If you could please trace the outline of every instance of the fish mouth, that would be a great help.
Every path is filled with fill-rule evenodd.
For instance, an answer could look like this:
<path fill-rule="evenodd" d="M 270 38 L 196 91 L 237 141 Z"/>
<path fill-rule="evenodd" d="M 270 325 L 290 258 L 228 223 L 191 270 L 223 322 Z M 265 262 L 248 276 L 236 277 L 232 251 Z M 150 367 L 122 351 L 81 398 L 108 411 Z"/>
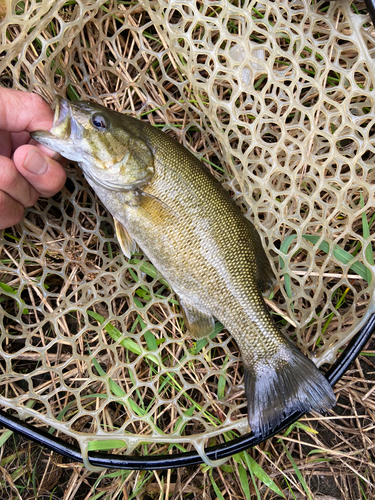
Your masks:
<path fill-rule="evenodd" d="M 44 145 L 64 155 L 68 147 L 73 145 L 73 138 L 74 132 L 77 127 L 74 126 L 74 121 L 69 101 L 58 96 L 55 97 L 55 109 L 53 125 L 49 132 L 43 130 L 30 133 L 31 138 Z"/>
<path fill-rule="evenodd" d="M 37 131 L 30 134 L 32 138 L 41 144 L 58 153 L 69 160 L 80 162 L 84 161 L 85 157 L 84 149 L 80 143 L 82 138 L 82 127 L 77 121 L 74 115 L 74 105 L 68 101 L 56 95 L 55 104 L 55 109 L 53 125 L 50 131 Z"/>
<path fill-rule="evenodd" d="M 53 127 L 57 126 L 60 123 L 67 117 L 69 110 L 69 104 L 67 100 L 59 96 L 56 96 L 55 101 L 55 109 Z"/>
<path fill-rule="evenodd" d="M 61 98 L 60 96 L 56 96 L 56 100 L 55 111 L 53 125 L 49 133 L 60 139 L 65 140 L 69 140 L 71 136 L 71 130 L 72 116 L 69 102 L 65 99 Z"/>

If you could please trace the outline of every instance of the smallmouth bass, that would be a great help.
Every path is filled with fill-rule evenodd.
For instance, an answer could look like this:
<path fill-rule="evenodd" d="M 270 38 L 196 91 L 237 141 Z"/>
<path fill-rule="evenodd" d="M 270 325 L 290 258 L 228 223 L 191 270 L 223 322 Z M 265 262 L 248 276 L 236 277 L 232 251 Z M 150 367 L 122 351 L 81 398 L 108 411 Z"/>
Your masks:
<path fill-rule="evenodd" d="M 232 333 L 242 353 L 249 423 L 254 435 L 264 434 L 274 429 L 282 419 L 295 411 L 324 410 L 333 407 L 336 401 L 332 388 L 316 366 L 278 331 L 264 303 L 261 290 L 272 281 L 273 274 L 259 236 L 251 222 L 245 218 L 229 195 L 194 155 L 166 134 L 146 123 L 90 102 L 71 102 L 58 98 L 56 106 L 54 124 L 50 132 L 40 131 L 31 134 L 34 139 L 79 164 L 87 180 L 114 218 L 117 235 L 124 254 L 129 258 L 138 245 L 171 286 L 179 298 L 184 318 L 191 335 L 197 338 L 209 335 L 214 330 L 214 316 Z"/>

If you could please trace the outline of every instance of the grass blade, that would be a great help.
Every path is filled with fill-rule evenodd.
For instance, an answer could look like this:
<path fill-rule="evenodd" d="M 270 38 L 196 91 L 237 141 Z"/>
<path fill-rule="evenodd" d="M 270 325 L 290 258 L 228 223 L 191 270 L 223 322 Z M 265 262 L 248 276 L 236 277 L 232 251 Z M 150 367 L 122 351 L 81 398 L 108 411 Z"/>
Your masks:
<path fill-rule="evenodd" d="M 209 471 L 209 476 L 216 495 L 218 499 L 219 500 L 224 500 L 224 498 L 213 477 L 212 470 L 212 468 L 210 468 Z"/>
<path fill-rule="evenodd" d="M 111 440 L 96 440 L 90 441 L 87 445 L 87 450 L 90 451 L 105 451 L 115 449 L 121 449 L 126 447 L 126 444 L 122 441 L 117 439 L 113 439 Z"/>
<path fill-rule="evenodd" d="M 120 343 L 123 347 L 134 353 L 139 355 L 142 352 L 138 344 L 134 340 L 127 338 L 123 338 Z M 111 324 L 107 323 L 104 328 L 114 341 L 116 341 L 123 336 L 120 331 Z M 98 323 L 102 325 L 106 320 L 103 316 L 91 310 L 87 310 L 88 315 L 95 319 Z"/>
<path fill-rule="evenodd" d="M 350 270 L 363 278 L 370 284 L 372 279 L 372 275 L 370 269 L 360 262 L 355 262 L 350 266 Z M 337 245 L 334 246 L 333 254 L 336 259 L 344 264 L 349 264 L 354 258 L 351 254 Z M 285 239 L 280 247 L 280 251 L 286 255 L 288 254 L 289 247 L 293 240 L 298 236 L 294 234 Z M 289 274 L 285 274 L 284 277 L 286 294 L 291 298 L 292 294 L 290 278 Z M 315 246 L 321 237 L 317 235 L 302 235 L 305 239 Z M 320 250 L 328 254 L 330 250 L 330 242 L 322 241 L 319 246 Z M 371 259 L 373 259 L 371 242 L 366 249 L 366 258 L 372 266 Z M 280 255 L 280 268 L 283 269 L 286 263 Z"/>
<path fill-rule="evenodd" d="M 8 285 L 2 282 L 0 282 L 0 289 L 1 289 L 7 293 L 14 295 L 18 292 L 17 291 L 13 289 Z M 29 314 L 29 313 L 28 309 L 24 308 L 22 314 Z M 25 303 L 23 299 L 19 299 L 24 305 Z M 18 300 L 16 297 L 17 303 L 18 301 Z"/>
<path fill-rule="evenodd" d="M 204 338 L 200 339 L 196 342 L 195 351 L 194 353 L 195 355 L 201 351 L 208 343 L 208 342 L 207 338 Z M 223 326 L 220 322 L 216 322 L 215 325 L 214 331 L 208 337 L 212 340 L 217 334 L 221 332 Z"/>
<path fill-rule="evenodd" d="M 262 468 L 247 452 L 243 452 L 242 454 L 248 468 L 248 469 L 270 489 L 277 494 L 283 498 L 285 498 L 282 492 L 274 482 Z"/>
<path fill-rule="evenodd" d="M 366 240 L 370 238 L 370 229 L 366 214 L 365 210 L 362 214 L 362 226 L 363 236 Z M 365 250 L 365 256 L 368 263 L 373 266 L 374 264 L 374 257 L 372 247 L 372 242 L 370 241 L 367 246 Z M 360 200 L 361 208 L 364 208 L 364 202 L 362 192 L 360 192 Z M 368 270 L 369 275 L 371 275 L 370 271 Z"/>
<path fill-rule="evenodd" d="M 4 445 L 7 440 L 13 435 L 13 431 L 9 430 L 7 431 L 6 431 L 1 435 L 0 442 L 0 448 Z"/>
<path fill-rule="evenodd" d="M 251 500 L 248 478 L 247 477 L 247 473 L 246 469 L 241 465 L 243 464 L 239 464 L 238 469 L 239 467 L 239 474 L 241 486 L 247 500 Z"/>
<path fill-rule="evenodd" d="M 289 451 L 282 440 L 280 440 L 281 443 L 288 458 L 291 463 L 296 475 L 300 482 L 309 500 L 314 500 L 313 496 L 311 495 L 311 491 L 308 487 L 298 467 Z"/>
<path fill-rule="evenodd" d="M 254 475 L 251 469 L 249 469 L 249 470 L 251 477 L 254 488 L 256 492 L 257 498 L 257 500 L 262 500 L 260 496 L 260 493 L 256 483 Z"/>
<path fill-rule="evenodd" d="M 158 349 L 158 347 L 155 336 L 154 335 L 151 331 L 147 330 L 144 334 L 148 349 L 152 351 Z M 143 305 L 140 300 L 135 297 L 134 298 L 134 302 L 137 307 L 143 307 Z M 139 321 L 142 328 L 142 329 L 146 327 L 146 323 L 143 320 L 139 314 Z"/>

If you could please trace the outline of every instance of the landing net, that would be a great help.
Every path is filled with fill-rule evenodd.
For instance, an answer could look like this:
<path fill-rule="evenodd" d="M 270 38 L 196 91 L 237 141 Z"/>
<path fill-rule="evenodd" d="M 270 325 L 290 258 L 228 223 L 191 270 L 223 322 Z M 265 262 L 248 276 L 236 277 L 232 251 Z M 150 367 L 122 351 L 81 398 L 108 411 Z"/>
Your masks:
<path fill-rule="evenodd" d="M 195 153 L 228 190 L 259 231 L 279 282 L 269 301 L 279 327 L 320 365 L 334 362 L 338 352 L 366 322 L 374 307 L 374 263 L 373 259 L 375 154 L 375 32 L 361 2 L 251 1 L 141 1 L 27 1 L 2 3 L 1 44 L 1 85 L 39 93 L 51 103 L 55 93 L 73 99 L 90 99 L 145 120 L 167 132 Z M 212 339 L 195 341 L 187 334 L 176 295 L 141 252 L 125 259 L 114 235 L 113 221 L 84 180 L 79 169 L 71 165 L 65 189 L 49 200 L 40 199 L 19 225 L 0 232 L 0 405 L 11 413 L 80 446 L 88 467 L 87 451 L 105 449 L 131 455 L 174 454 L 196 449 L 207 462 L 203 447 L 224 442 L 248 431 L 242 369 L 238 347 L 219 323 Z"/>

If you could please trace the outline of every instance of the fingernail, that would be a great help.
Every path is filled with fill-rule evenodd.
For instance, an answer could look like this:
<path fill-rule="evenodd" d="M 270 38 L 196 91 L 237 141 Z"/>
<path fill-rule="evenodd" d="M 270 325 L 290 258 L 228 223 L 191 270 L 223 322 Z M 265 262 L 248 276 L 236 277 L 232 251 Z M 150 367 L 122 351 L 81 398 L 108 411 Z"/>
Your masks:
<path fill-rule="evenodd" d="M 47 162 L 44 158 L 36 149 L 32 149 L 27 155 L 23 165 L 25 169 L 34 174 L 39 175 L 43 175 L 47 170 L 48 166 Z"/>

